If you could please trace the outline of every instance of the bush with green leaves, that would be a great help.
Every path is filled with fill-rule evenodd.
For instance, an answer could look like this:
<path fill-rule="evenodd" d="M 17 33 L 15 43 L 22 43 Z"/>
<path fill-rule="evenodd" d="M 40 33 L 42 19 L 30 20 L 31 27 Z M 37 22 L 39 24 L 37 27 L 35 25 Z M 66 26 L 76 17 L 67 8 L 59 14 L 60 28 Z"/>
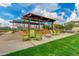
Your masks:
<path fill-rule="evenodd" d="M 57 34 L 63 31 L 64 30 L 64 26 L 60 24 L 56 24 L 55 23 L 54 28 Z"/>
<path fill-rule="evenodd" d="M 43 25 L 43 28 L 46 29 L 50 29 L 51 27 L 47 25 Z"/>
<path fill-rule="evenodd" d="M 69 23 L 65 24 L 64 29 L 67 30 L 72 30 L 73 26 L 74 28 L 74 23 L 72 22 L 67 22 Z"/>
<path fill-rule="evenodd" d="M 8 31 L 12 29 L 9 27 L 0 27 L 0 30 L 4 31 Z"/>
<path fill-rule="evenodd" d="M 64 29 L 64 26 L 60 24 L 56 24 L 54 25 L 55 29 Z"/>
<path fill-rule="evenodd" d="M 24 30 L 24 27 L 22 26 L 18 26 L 18 30 Z"/>

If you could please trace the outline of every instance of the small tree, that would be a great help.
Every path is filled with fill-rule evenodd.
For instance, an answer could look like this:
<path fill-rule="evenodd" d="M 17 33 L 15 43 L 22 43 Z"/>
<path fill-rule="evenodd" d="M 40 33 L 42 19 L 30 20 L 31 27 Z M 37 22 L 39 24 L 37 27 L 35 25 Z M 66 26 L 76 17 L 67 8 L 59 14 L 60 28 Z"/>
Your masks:
<path fill-rule="evenodd" d="M 24 30 L 24 27 L 22 26 L 18 26 L 18 30 Z"/>
<path fill-rule="evenodd" d="M 43 25 L 43 28 L 46 29 L 50 29 L 50 26 L 46 25 Z"/>
<path fill-rule="evenodd" d="M 55 24 L 54 26 L 56 33 L 59 33 L 63 31 L 64 30 L 64 26 L 60 24 Z"/>
<path fill-rule="evenodd" d="M 54 27 L 56 28 L 54 29 L 64 29 L 64 26 L 60 24 L 56 24 Z"/>

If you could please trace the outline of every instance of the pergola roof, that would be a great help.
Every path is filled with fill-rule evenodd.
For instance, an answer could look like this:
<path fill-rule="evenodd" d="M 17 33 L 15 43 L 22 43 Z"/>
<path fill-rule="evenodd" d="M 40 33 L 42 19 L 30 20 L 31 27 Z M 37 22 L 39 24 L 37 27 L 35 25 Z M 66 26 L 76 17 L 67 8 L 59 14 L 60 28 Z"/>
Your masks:
<path fill-rule="evenodd" d="M 53 19 L 41 16 L 34 14 L 30 13 L 25 15 L 21 18 L 26 20 L 31 19 L 33 20 L 31 21 L 39 21 L 44 22 L 45 21 L 50 22 L 54 22 L 56 20 Z"/>
<path fill-rule="evenodd" d="M 40 24 L 38 23 L 34 22 L 30 22 L 22 21 L 14 20 L 9 22 L 13 23 L 17 23 L 24 24 L 29 24 L 29 23 L 34 25 L 38 25 Z M 42 25 L 44 24 L 40 23 Z"/>

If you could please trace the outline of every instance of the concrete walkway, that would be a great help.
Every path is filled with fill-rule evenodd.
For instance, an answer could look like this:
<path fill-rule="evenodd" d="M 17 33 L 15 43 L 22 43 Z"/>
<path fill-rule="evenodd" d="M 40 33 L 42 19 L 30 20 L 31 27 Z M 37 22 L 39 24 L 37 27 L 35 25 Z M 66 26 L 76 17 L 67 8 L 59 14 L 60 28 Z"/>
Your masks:
<path fill-rule="evenodd" d="M 54 36 L 53 36 L 50 38 L 43 37 L 43 39 L 39 41 L 33 40 L 23 42 L 21 37 L 19 33 L 11 34 L 13 33 L 8 32 L 4 34 L 5 35 L 0 36 L 0 55 L 4 55 L 9 53 L 12 52 L 20 50 L 31 47 L 42 44 L 48 42 L 62 38 L 76 34 L 75 33 L 71 34 L 73 33 L 67 33 L 61 34 Z"/>

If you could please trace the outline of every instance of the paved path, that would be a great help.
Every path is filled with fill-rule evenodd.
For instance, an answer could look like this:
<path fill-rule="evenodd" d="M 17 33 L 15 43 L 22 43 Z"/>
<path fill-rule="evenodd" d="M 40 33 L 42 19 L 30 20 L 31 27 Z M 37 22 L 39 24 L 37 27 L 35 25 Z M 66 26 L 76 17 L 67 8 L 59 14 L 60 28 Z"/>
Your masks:
<path fill-rule="evenodd" d="M 5 35 L 0 36 L 0 55 L 4 55 L 8 53 L 13 52 L 19 50 L 21 50 L 27 48 L 32 47 L 36 45 L 42 44 L 48 42 L 62 38 L 72 35 L 76 34 L 74 32 L 73 34 L 69 33 L 71 34 L 67 33 L 61 34 L 54 36 L 53 36 L 50 38 L 43 37 L 43 39 L 39 41 L 33 40 L 23 42 L 21 37 L 19 33 L 11 34 L 13 33 L 8 32 L 4 34 Z"/>

